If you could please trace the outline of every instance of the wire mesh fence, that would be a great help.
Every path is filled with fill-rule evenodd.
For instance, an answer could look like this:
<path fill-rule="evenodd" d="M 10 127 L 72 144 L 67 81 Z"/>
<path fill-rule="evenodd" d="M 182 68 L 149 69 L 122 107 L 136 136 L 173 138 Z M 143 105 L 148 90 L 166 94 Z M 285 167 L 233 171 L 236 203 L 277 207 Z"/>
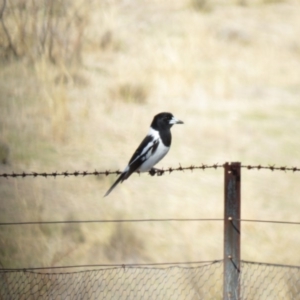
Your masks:
<path fill-rule="evenodd" d="M 242 266 L 240 280 L 240 295 L 241 299 L 275 299 L 293 300 L 300 299 L 300 267 L 281 265 L 270 264 L 242 261 Z"/>
<path fill-rule="evenodd" d="M 73 299 L 169 299 L 220 299 L 222 295 L 222 261 L 217 261 L 197 266 L 190 267 L 170 266 L 165 268 L 141 267 L 119 267 L 68 273 L 39 273 L 31 271 L 6 271 L 1 273 L 1 278 L 0 291 L 1 299 Z"/>
<path fill-rule="evenodd" d="M 26 270 L 10 271 L 0 271 L 0 295 L 3 300 L 14 299 L 75 299 L 149 299 L 223 299 L 223 261 L 215 261 L 209 263 L 188 267 L 175 266 L 163 267 L 118 267 L 74 272 L 44 273 Z M 241 261 L 240 285 L 240 299 L 286 299 L 300 299 L 300 267 L 278 265 Z M 228 298 L 237 299 L 234 294 Z"/>

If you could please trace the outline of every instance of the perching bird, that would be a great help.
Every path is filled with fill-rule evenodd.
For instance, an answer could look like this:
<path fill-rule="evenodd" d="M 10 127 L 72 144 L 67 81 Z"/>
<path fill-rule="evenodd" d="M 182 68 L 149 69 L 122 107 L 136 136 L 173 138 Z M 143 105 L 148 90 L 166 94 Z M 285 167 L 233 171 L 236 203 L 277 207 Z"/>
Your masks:
<path fill-rule="evenodd" d="M 163 112 L 156 115 L 153 120 L 151 124 L 150 129 L 147 135 L 134 153 L 127 166 L 104 196 L 104 197 L 110 194 L 110 193 L 116 186 L 120 182 L 122 182 L 128 178 L 134 171 L 141 172 L 146 172 L 151 170 L 168 152 L 170 148 L 171 144 L 171 133 L 170 128 L 175 124 L 183 124 L 183 122 L 177 119 L 170 113 Z"/>

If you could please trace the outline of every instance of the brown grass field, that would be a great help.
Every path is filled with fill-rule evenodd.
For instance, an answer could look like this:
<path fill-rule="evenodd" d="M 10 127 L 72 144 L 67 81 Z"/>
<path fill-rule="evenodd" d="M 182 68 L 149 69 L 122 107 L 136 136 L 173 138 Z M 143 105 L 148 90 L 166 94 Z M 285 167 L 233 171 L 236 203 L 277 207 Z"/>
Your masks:
<path fill-rule="evenodd" d="M 244 164 L 290 166 L 300 166 L 300 17 L 300 3 L 296 0 L 221 1 L 189 0 L 165 1 L 72 1 L 73 6 L 67 14 L 60 6 L 62 2 L 57 0 L 51 15 L 57 22 L 49 23 L 53 27 L 43 44 L 42 28 L 45 16 L 39 12 L 44 8 L 13 6 L 9 0 L 3 17 L 17 55 L 8 46 L 7 37 L 2 27 L 0 31 L 1 54 L 0 81 L 0 172 L 32 172 L 114 170 L 124 168 L 133 152 L 146 133 L 153 117 L 158 112 L 169 111 L 186 123 L 182 126 L 174 126 L 172 147 L 168 155 L 156 166 L 162 168 L 195 165 L 240 161 Z M 116 176 L 88 176 L 84 178 L 48 178 L 0 179 L 0 222 L 74 220 L 165 218 L 223 218 L 223 169 L 205 171 L 177 172 L 160 177 L 134 174 L 130 179 L 117 187 L 109 197 L 102 198 Z M 31 267 L 111 263 L 138 263 L 213 260 L 223 258 L 223 222 L 164 223 L 78 224 L 7 226 L 0 226 L 0 262 L 2 267 Z M 300 173 L 242 170 L 242 219 L 300 221 Z M 299 225 L 242 223 L 242 259 L 246 260 L 285 264 L 300 265 L 300 242 Z M 14 1 L 20 5 L 25 1 Z"/>

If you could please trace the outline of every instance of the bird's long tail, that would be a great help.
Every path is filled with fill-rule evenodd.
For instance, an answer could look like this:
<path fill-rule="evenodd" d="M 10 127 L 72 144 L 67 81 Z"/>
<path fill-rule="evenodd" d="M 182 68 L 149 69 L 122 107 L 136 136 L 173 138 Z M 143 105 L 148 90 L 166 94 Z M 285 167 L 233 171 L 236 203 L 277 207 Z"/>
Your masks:
<path fill-rule="evenodd" d="M 121 173 L 117 180 L 114 183 L 106 193 L 104 196 L 104 197 L 108 196 L 115 187 L 116 187 L 118 183 L 123 181 L 123 180 L 127 179 L 126 174 L 128 173 L 124 172 L 122 173 Z"/>

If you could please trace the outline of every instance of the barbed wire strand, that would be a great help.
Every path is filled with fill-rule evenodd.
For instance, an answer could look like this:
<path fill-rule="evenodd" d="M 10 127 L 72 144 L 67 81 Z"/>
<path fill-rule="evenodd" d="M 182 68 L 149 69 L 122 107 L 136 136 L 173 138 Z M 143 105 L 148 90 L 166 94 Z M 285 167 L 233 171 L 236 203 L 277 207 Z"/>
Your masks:
<path fill-rule="evenodd" d="M 63 224 L 82 223 L 113 223 L 146 222 L 186 222 L 207 221 L 222 221 L 225 219 L 217 218 L 212 219 L 208 218 L 203 219 L 199 218 L 170 218 L 168 219 L 131 219 L 109 220 L 77 220 L 55 221 L 39 221 L 17 222 L 2 222 L 1 221 L 0 226 L 17 225 L 35 225 L 56 224 Z"/>
<path fill-rule="evenodd" d="M 104 176 L 113 175 L 118 175 L 122 173 L 120 170 L 112 171 L 108 170 L 102 171 L 93 170 L 95 171 L 75 171 L 71 172 L 67 171 L 59 172 L 58 171 L 52 172 L 22 172 L 18 173 L 14 172 L 10 173 L 0 173 L 0 177 L 7 178 L 20 178 L 31 177 L 35 178 L 38 177 L 42 177 L 46 178 L 51 177 L 55 178 L 58 177 L 68 177 L 72 176 L 77 177 L 81 176 L 83 177 L 88 176 L 92 176 L 106 175 Z M 191 171 L 198 170 L 215 169 L 224 168 L 224 164 L 217 164 L 208 165 L 202 164 L 197 166 L 193 165 L 186 167 L 182 167 L 180 163 L 178 168 L 171 167 L 164 169 L 154 169 L 148 172 L 152 176 L 156 175 L 161 176 L 166 173 L 170 173 L 178 171 L 182 171 L 183 172 L 187 170 Z M 296 172 L 300 171 L 300 167 L 288 167 L 286 166 L 276 167 L 276 165 L 270 165 L 266 166 L 258 165 L 241 165 L 241 169 L 242 168 L 249 170 L 262 170 L 281 171 L 288 172 L 286 171 Z"/>
<path fill-rule="evenodd" d="M 285 171 L 283 172 L 290 171 L 295 172 L 300 171 L 300 168 L 298 167 L 290 167 L 284 166 L 276 167 L 275 163 L 274 165 L 263 166 L 261 165 L 241 165 L 241 169 L 242 168 L 250 170 L 262 170 L 264 169 L 274 171 Z"/>
<path fill-rule="evenodd" d="M 122 173 L 120 170 L 112 171 L 108 170 L 102 171 L 93 170 L 95 171 L 77 171 L 71 172 L 67 171 L 59 172 L 57 171 L 48 173 L 46 172 L 33 172 L 29 173 L 25 172 L 17 173 L 14 172 L 10 173 L 1 173 L 0 176 L 5 178 L 12 177 L 14 178 L 19 177 L 25 178 L 26 177 L 42 177 L 46 178 L 51 177 L 57 178 L 56 177 L 82 176 L 86 176 L 95 175 L 93 176 L 104 175 L 106 176 L 111 175 L 118 175 Z M 175 171 L 183 171 L 187 170 L 194 171 L 192 170 L 202 169 L 202 170 L 214 168 L 215 169 L 222 168 L 225 166 L 220 164 L 206 165 L 202 164 L 201 166 L 196 166 L 192 165 L 188 167 L 182 167 L 180 163 L 178 168 L 170 167 L 166 169 L 153 169 L 148 172 L 151 176 L 155 175 L 160 176 L 166 173 L 171 173 Z"/>
<path fill-rule="evenodd" d="M 163 266 L 186 265 L 207 264 L 218 263 L 224 260 L 222 259 L 218 259 L 220 260 L 197 261 L 176 262 L 172 262 L 150 263 L 144 263 L 122 264 L 96 264 L 78 265 L 62 266 L 40 267 L 17 268 L 0 268 L 0 272 L 3 271 L 24 271 L 24 272 L 37 270 L 58 269 L 84 268 L 98 267 L 105 268 L 112 268 L 121 267 L 125 269 L 126 268 L 139 267 L 148 267 Z"/>

